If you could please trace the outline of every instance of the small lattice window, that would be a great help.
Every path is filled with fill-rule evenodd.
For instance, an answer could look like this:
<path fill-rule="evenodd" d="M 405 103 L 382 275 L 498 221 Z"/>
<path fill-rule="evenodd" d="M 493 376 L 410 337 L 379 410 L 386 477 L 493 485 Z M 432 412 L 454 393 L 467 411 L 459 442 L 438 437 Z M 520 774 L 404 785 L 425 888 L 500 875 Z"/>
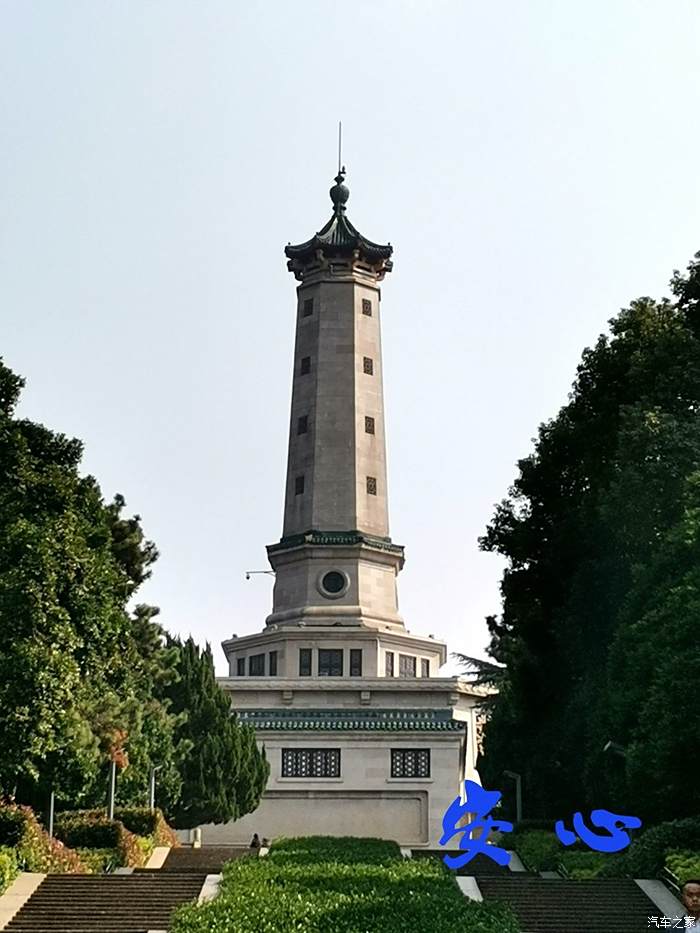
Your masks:
<path fill-rule="evenodd" d="M 367 316 L 372 316 L 372 303 L 370 299 L 362 299 L 362 313 Z"/>
<path fill-rule="evenodd" d="M 299 651 L 299 676 L 311 676 L 312 670 L 312 649 L 308 648 L 301 648 Z"/>
<path fill-rule="evenodd" d="M 308 416 L 304 415 L 299 417 L 297 423 L 297 435 L 306 434 L 308 431 Z"/>
<path fill-rule="evenodd" d="M 237 676 L 245 676 L 245 657 L 241 657 L 237 659 Z"/>
<path fill-rule="evenodd" d="M 416 657 L 400 654 L 399 657 L 399 676 L 405 678 L 412 677 L 416 677 Z"/>
<path fill-rule="evenodd" d="M 282 761 L 281 776 L 299 778 L 340 778 L 340 749 L 288 749 L 281 749 Z"/>
<path fill-rule="evenodd" d="M 430 663 L 429 659 L 422 658 L 421 661 L 421 676 L 425 678 L 430 677 Z"/>
<path fill-rule="evenodd" d="M 387 651 L 385 654 L 385 676 L 390 677 L 394 677 L 394 652 Z"/>
<path fill-rule="evenodd" d="M 278 652 L 275 650 L 269 652 L 269 676 L 276 676 L 278 671 Z"/>
<path fill-rule="evenodd" d="M 319 649 L 318 654 L 318 672 L 319 676 L 326 676 L 343 677 L 343 649 Z"/>
<path fill-rule="evenodd" d="M 377 482 L 376 477 L 368 476 L 366 478 L 366 487 L 368 495 L 377 495 Z"/>
<path fill-rule="evenodd" d="M 358 677 L 362 676 L 362 649 L 350 649 L 350 677 Z"/>
<path fill-rule="evenodd" d="M 300 368 L 300 374 L 302 375 L 309 374 L 311 369 L 311 357 L 305 357 L 301 359 Z"/>
<path fill-rule="evenodd" d="M 391 778 L 430 778 L 430 749 L 391 749 Z"/>
<path fill-rule="evenodd" d="M 295 495 L 300 495 L 304 493 L 304 475 L 295 477 Z"/>
<path fill-rule="evenodd" d="M 312 297 L 304 301 L 303 308 L 303 316 L 306 317 L 311 316 L 313 313 L 314 302 Z"/>
<path fill-rule="evenodd" d="M 370 416 L 365 416 L 365 432 L 374 435 L 375 433 L 375 421 L 374 417 Z"/>
<path fill-rule="evenodd" d="M 363 357 L 363 370 L 365 374 L 373 375 L 373 360 L 367 357 Z"/>

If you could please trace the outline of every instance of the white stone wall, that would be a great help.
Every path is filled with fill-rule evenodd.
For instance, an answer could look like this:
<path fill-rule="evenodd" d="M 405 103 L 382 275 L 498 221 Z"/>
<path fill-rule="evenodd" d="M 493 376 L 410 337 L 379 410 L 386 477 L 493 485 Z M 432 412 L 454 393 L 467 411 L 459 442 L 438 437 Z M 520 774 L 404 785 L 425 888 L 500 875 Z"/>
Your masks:
<path fill-rule="evenodd" d="M 405 846 L 436 846 L 442 833 L 442 816 L 459 792 L 461 734 L 383 734 L 377 735 L 334 733 L 267 733 L 259 737 L 264 743 L 271 769 L 268 788 L 257 811 L 234 823 L 203 827 L 203 844 L 246 844 L 254 833 L 271 838 L 281 835 L 304 836 L 312 834 L 362 836 L 392 839 Z M 324 779 L 281 778 L 281 749 L 294 748 L 339 748 L 341 752 L 341 777 Z M 431 777 L 424 779 L 391 779 L 390 752 L 392 748 L 429 748 L 431 753 Z"/>

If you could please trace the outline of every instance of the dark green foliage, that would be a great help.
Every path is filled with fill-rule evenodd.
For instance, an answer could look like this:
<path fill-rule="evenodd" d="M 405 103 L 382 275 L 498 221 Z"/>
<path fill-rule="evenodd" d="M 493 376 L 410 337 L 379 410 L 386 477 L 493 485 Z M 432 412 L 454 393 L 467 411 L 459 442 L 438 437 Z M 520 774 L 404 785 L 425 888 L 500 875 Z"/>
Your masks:
<path fill-rule="evenodd" d="M 62 809 L 104 806 L 111 762 L 118 766 L 117 803 L 123 807 L 147 804 L 151 770 L 157 768 L 157 801 L 165 810 L 176 811 L 186 779 L 193 800 L 180 807 L 185 825 L 228 819 L 255 809 L 267 779 L 267 763 L 257 750 L 252 730 L 239 727 L 229 713 L 229 703 L 215 681 L 210 651 L 201 654 L 191 641 L 185 646 L 169 641 L 155 618 L 159 610 L 148 606 L 127 607 L 158 556 L 155 545 L 145 539 L 139 516 L 125 517 L 123 496 L 106 505 L 95 479 L 79 474 L 82 444 L 13 414 L 24 381 L 0 362 L 0 792 L 44 812 L 53 790 Z"/>
<path fill-rule="evenodd" d="M 143 837 L 151 837 L 156 846 L 165 846 L 174 847 L 179 845 L 176 835 L 166 821 L 161 810 L 157 808 L 152 811 L 148 808 L 130 807 L 132 808 L 117 808 L 114 815 L 116 820 L 120 821 L 131 833 Z"/>
<path fill-rule="evenodd" d="M 534 829 L 516 834 L 512 837 L 511 842 L 514 851 L 518 854 L 527 870 L 535 872 L 556 870 L 564 850 L 556 835 L 551 831 Z"/>
<path fill-rule="evenodd" d="M 263 751 L 258 751 L 254 733 L 251 727 L 240 725 L 231 711 L 230 701 L 216 681 L 212 656 L 209 646 L 202 652 L 190 637 L 184 644 L 174 641 L 170 643 L 177 651 L 177 681 L 166 690 L 172 711 L 179 715 L 176 739 L 179 746 L 193 749 L 181 762 L 182 791 L 180 802 L 167 809 L 168 818 L 177 828 L 190 828 L 203 823 L 219 823 L 238 818 L 257 807 L 269 775 L 269 767 Z"/>
<path fill-rule="evenodd" d="M 667 853 L 673 850 L 686 849 L 700 853 L 700 818 L 696 817 L 662 823 L 648 829 L 635 839 L 620 859 L 619 865 L 614 864 L 604 870 L 604 876 L 616 877 L 622 874 L 626 876 L 638 878 L 654 878 L 664 866 Z"/>
<path fill-rule="evenodd" d="M 205 905 L 183 907 L 176 915 L 171 929 L 176 933 L 293 933 L 359 933 L 363 931 L 441 933 L 518 933 L 518 924 L 511 912 L 503 906 L 470 901 L 462 895 L 451 872 L 437 859 L 402 859 L 395 845 L 376 840 L 313 837 L 274 844 L 268 858 L 242 858 L 226 864 L 219 897 Z"/>
<path fill-rule="evenodd" d="M 595 806 L 637 815 L 648 821 L 700 813 L 700 784 L 686 755 L 691 737 L 700 734 L 700 707 L 695 686 L 700 678 L 700 404 L 700 266 L 697 256 L 685 276 L 675 275 L 672 285 L 676 301 L 639 299 L 611 322 L 611 333 L 585 352 L 569 400 L 554 420 L 541 426 L 534 453 L 519 463 L 519 474 L 506 500 L 499 505 L 481 545 L 508 558 L 502 582 L 503 617 L 490 619 L 491 655 L 508 670 L 486 728 L 482 776 L 487 785 L 500 786 L 504 768 L 523 774 L 526 813 L 556 818 Z M 625 756 L 602 751 L 610 740 L 623 747 Z"/>

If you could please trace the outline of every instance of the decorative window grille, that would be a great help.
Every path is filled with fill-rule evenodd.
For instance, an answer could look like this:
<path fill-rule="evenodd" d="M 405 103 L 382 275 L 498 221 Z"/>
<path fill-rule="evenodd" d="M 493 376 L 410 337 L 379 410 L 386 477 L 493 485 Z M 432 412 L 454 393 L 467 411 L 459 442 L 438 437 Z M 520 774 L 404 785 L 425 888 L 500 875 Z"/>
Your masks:
<path fill-rule="evenodd" d="M 300 375 L 310 374 L 311 364 L 311 358 L 307 356 L 301 359 L 300 368 Z"/>
<path fill-rule="evenodd" d="M 276 650 L 269 652 L 269 676 L 277 676 L 277 669 L 278 653 Z"/>
<path fill-rule="evenodd" d="M 312 670 L 312 650 L 309 648 L 301 648 L 299 651 L 299 676 L 311 676 Z"/>
<path fill-rule="evenodd" d="M 387 651 L 385 654 L 385 676 L 390 677 L 394 677 L 394 652 Z"/>
<path fill-rule="evenodd" d="M 306 434 L 308 431 L 308 416 L 305 415 L 298 418 L 297 427 L 297 435 Z"/>
<path fill-rule="evenodd" d="M 421 659 L 421 676 L 425 678 L 430 677 L 430 663 L 429 659 Z"/>
<path fill-rule="evenodd" d="M 300 495 L 304 493 L 304 474 L 299 476 L 295 477 L 295 495 Z"/>
<path fill-rule="evenodd" d="M 377 482 L 376 477 L 368 476 L 366 478 L 366 487 L 368 495 L 377 495 Z"/>
<path fill-rule="evenodd" d="M 391 778 L 430 778 L 430 749 L 391 749 Z"/>
<path fill-rule="evenodd" d="M 343 649 L 319 649 L 318 654 L 318 672 L 319 676 L 324 676 L 343 677 Z"/>
<path fill-rule="evenodd" d="M 282 763 L 281 776 L 297 778 L 340 778 L 340 749 L 312 749 L 282 749 Z"/>
<path fill-rule="evenodd" d="M 265 667 L 265 654 L 257 654 L 259 655 L 250 656 L 248 660 L 249 670 L 249 676 L 263 676 Z"/>
<path fill-rule="evenodd" d="M 237 666 L 236 668 L 237 676 L 245 676 L 245 657 L 241 657 L 237 659 Z"/>
<path fill-rule="evenodd" d="M 373 375 L 373 360 L 367 357 L 363 357 L 363 370 L 365 374 Z"/>
<path fill-rule="evenodd" d="M 399 676 L 405 678 L 416 677 L 416 657 L 399 654 Z"/>
<path fill-rule="evenodd" d="M 370 416 L 365 416 L 365 432 L 374 435 L 375 433 L 375 421 L 374 417 Z"/>
<path fill-rule="evenodd" d="M 370 299 L 362 299 L 362 313 L 368 316 L 372 316 L 372 303 Z"/>
<path fill-rule="evenodd" d="M 313 309 L 314 303 L 313 298 L 309 298 L 304 301 L 303 310 L 303 316 L 306 317 L 313 315 Z"/>
<path fill-rule="evenodd" d="M 362 649 L 350 649 L 350 676 L 362 676 Z"/>

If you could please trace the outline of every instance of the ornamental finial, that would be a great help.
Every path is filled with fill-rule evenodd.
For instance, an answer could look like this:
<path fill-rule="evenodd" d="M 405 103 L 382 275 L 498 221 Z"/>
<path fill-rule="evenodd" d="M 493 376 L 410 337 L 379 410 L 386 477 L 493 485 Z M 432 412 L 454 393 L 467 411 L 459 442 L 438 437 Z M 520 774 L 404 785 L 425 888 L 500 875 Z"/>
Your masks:
<path fill-rule="evenodd" d="M 349 197 L 349 190 L 347 186 L 343 184 L 346 172 L 344 165 L 339 171 L 335 179 L 336 184 L 331 188 L 329 193 L 334 206 L 335 214 L 346 211 L 345 205 Z"/>

